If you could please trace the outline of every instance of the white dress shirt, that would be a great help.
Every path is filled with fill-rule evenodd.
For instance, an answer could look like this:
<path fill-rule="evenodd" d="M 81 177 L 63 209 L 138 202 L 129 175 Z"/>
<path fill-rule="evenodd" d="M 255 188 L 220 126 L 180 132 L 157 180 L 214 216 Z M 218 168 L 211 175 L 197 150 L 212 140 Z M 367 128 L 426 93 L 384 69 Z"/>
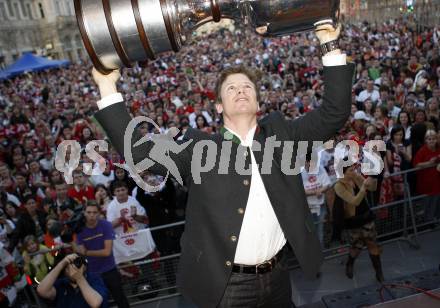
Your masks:
<path fill-rule="evenodd" d="M 380 94 L 378 90 L 373 89 L 372 93 L 365 89 L 366 90 L 361 91 L 358 97 L 357 96 L 357 101 L 362 102 L 363 102 L 368 99 L 370 99 L 373 103 L 377 102 L 380 98 Z"/>
<path fill-rule="evenodd" d="M 252 173 L 250 187 L 249 195 L 238 241 L 234 262 L 235 264 L 254 265 L 261 263 L 270 259 L 278 253 L 286 243 L 286 239 L 274 211 L 268 196 L 260 174 L 259 169 L 252 151 L 250 151 L 251 155 L 251 169 Z M 224 127 L 239 138 L 242 145 L 251 148 L 256 127 L 255 125 L 248 133 L 245 140 L 242 140 L 240 136 L 229 128 Z"/>

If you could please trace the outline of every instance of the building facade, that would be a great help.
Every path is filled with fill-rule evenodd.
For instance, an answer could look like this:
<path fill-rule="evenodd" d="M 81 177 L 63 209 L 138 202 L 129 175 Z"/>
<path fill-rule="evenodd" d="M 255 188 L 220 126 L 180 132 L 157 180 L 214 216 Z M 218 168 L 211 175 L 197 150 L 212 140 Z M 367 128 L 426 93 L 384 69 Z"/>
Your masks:
<path fill-rule="evenodd" d="M 395 19 L 403 17 L 413 17 L 416 21 L 418 25 L 429 27 L 438 26 L 440 18 L 440 0 L 341 0 L 341 12 L 344 13 L 346 20 L 353 21 L 384 22 L 391 19 Z"/>
<path fill-rule="evenodd" d="M 40 55 L 46 56 L 56 59 L 68 59 L 72 61 L 78 60 L 86 55 L 78 29 L 74 12 L 73 0 L 0 0 L 0 66 L 5 66 L 11 63 L 15 60 L 24 52 L 32 51 Z"/>

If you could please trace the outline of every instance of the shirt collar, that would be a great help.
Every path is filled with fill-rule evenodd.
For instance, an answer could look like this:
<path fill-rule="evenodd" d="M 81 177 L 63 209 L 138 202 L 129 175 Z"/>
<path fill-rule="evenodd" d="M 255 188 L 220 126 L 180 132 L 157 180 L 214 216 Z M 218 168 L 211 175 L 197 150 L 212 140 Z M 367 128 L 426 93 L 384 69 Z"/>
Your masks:
<path fill-rule="evenodd" d="M 248 147 L 252 146 L 254 136 L 257 126 L 256 124 L 254 127 L 249 130 L 244 140 L 240 137 L 240 135 L 231 129 L 227 127 L 226 126 L 222 127 L 220 131 L 223 137 L 228 140 L 231 140 L 236 143 L 241 144 Z"/>

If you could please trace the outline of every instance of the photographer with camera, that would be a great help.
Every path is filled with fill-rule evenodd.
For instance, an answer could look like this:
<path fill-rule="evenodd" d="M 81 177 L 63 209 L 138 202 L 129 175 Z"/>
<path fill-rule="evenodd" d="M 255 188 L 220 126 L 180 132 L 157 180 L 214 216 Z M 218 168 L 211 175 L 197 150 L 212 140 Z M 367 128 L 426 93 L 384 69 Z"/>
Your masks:
<path fill-rule="evenodd" d="M 107 291 L 100 276 L 86 272 L 86 259 L 75 254 L 70 254 L 60 261 L 47 275 L 38 286 L 37 291 L 41 297 L 54 301 L 56 306 L 64 308 L 73 307 L 77 308 L 82 307 L 107 307 Z M 65 277 L 61 276 L 63 273 Z"/>

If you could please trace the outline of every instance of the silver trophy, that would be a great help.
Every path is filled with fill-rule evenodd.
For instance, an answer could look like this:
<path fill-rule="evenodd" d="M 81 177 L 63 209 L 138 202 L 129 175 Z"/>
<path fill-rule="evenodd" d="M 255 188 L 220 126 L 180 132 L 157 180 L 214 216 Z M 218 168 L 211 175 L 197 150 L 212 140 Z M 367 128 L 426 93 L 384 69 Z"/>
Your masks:
<path fill-rule="evenodd" d="M 314 23 L 324 20 L 329 20 L 334 23 L 338 22 L 339 6 L 339 0 L 184 0 L 74 0 L 76 17 L 84 45 L 96 69 L 105 74 L 123 66 L 131 67 L 133 63 L 145 64 L 149 59 L 154 60 L 159 53 L 170 51 L 178 52 L 188 40 L 195 29 L 204 24 L 211 21 L 218 22 L 224 18 L 232 19 L 236 22 L 249 25 L 259 34 L 265 36 L 280 36 L 314 29 Z"/>

